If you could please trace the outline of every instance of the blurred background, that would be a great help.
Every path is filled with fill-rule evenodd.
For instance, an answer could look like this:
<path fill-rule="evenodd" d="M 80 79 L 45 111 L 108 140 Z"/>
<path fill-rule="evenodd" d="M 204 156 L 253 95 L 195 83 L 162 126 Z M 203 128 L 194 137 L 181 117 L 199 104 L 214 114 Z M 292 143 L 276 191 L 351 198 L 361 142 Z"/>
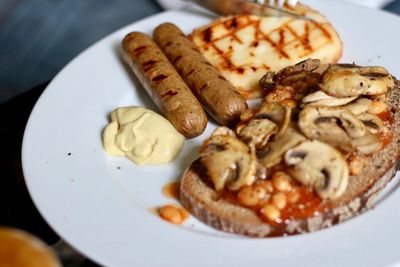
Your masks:
<path fill-rule="evenodd" d="M 86 0 L 82 1 L 70 0 L 0 0 L 0 104 L 21 93 L 49 80 L 80 52 L 98 40 L 121 27 L 154 13 L 162 11 L 163 7 L 175 7 L 177 0 L 128 0 Z M 400 0 L 344 0 L 376 8 L 382 8 L 390 12 L 400 14 Z"/>

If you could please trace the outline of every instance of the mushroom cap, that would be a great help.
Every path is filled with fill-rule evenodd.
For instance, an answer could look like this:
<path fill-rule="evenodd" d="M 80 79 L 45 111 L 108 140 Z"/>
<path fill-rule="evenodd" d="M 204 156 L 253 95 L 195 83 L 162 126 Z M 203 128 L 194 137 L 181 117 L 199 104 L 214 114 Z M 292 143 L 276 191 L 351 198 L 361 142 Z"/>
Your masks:
<path fill-rule="evenodd" d="M 316 139 L 327 143 L 335 147 L 339 147 L 346 151 L 352 151 L 353 147 L 351 142 L 353 138 L 362 137 L 366 131 L 365 125 L 355 116 L 348 110 L 336 107 L 330 107 L 312 106 L 304 108 L 301 112 L 300 111 L 298 125 L 302 132 L 310 139 Z"/>
<path fill-rule="evenodd" d="M 347 163 L 339 151 L 324 143 L 317 140 L 308 140 L 285 152 L 285 163 L 290 167 L 288 171 L 292 176 L 295 179 L 301 183 L 314 189 L 319 196 L 324 199 L 335 199 L 341 196 L 345 191 L 347 187 L 349 178 L 349 171 Z"/>
<path fill-rule="evenodd" d="M 276 138 L 274 137 L 272 141 L 268 143 L 265 149 L 259 156 L 259 160 L 261 165 L 267 168 L 269 168 L 280 163 L 282 161 L 284 153 L 289 149 L 297 145 L 306 139 L 296 128 L 294 124 L 290 124 L 284 133 Z"/>
<path fill-rule="evenodd" d="M 325 72 L 322 78 L 322 82 L 320 88 L 329 95 L 336 97 L 345 97 L 365 95 L 376 95 L 385 93 L 395 87 L 394 79 L 385 68 L 381 67 L 371 66 L 364 67 L 351 64 L 333 64 Z"/>
<path fill-rule="evenodd" d="M 213 135 L 204 142 L 200 149 L 200 156 L 202 164 L 206 167 L 209 176 L 214 185 L 216 191 L 221 191 L 225 186 L 234 191 L 245 185 L 249 185 L 253 183 L 255 178 L 257 162 L 253 151 L 252 151 L 240 140 L 234 136 L 226 135 Z"/>
<path fill-rule="evenodd" d="M 341 106 L 346 104 L 352 101 L 357 98 L 356 96 L 348 97 L 344 97 L 340 98 L 331 96 L 327 94 L 323 91 L 322 90 L 318 90 L 306 96 L 302 99 L 302 102 L 308 104 L 306 105 L 319 106 Z"/>
<path fill-rule="evenodd" d="M 241 127 L 237 129 L 237 133 L 240 139 L 247 143 L 252 145 L 258 148 L 265 146 L 269 139 L 274 134 L 278 131 L 278 126 L 273 122 L 268 119 L 252 119 L 248 124 Z"/>
<path fill-rule="evenodd" d="M 344 65 L 333 65 L 328 68 L 324 74 L 322 78 L 322 82 L 319 87 L 327 94 L 332 96 L 341 98 L 344 97 L 360 96 L 362 94 L 371 86 L 371 81 L 366 77 L 364 77 L 357 72 L 359 68 L 354 65 L 347 66 L 349 65 L 342 66 Z"/>
<path fill-rule="evenodd" d="M 395 85 L 395 82 L 393 78 L 386 69 L 382 67 L 373 66 L 371 67 L 362 67 L 359 71 L 359 73 L 363 76 L 368 78 L 371 82 L 371 84 L 369 88 L 363 93 L 366 95 L 376 95 L 385 93 L 389 90 L 393 89 Z"/>
<path fill-rule="evenodd" d="M 271 102 L 263 102 L 260 108 L 257 112 L 254 117 L 254 119 L 268 119 L 278 125 L 279 129 L 278 133 L 276 135 L 280 136 L 281 135 L 285 132 L 291 120 L 292 110 L 287 106 L 283 105 L 279 103 Z"/>
<path fill-rule="evenodd" d="M 355 115 L 357 115 L 366 112 L 370 107 L 372 102 L 373 101 L 369 99 L 364 97 L 359 97 L 354 101 L 342 107 L 348 110 Z"/>
<path fill-rule="evenodd" d="M 356 116 L 363 122 L 367 129 L 370 133 L 375 134 L 382 132 L 386 132 L 387 129 L 384 124 L 382 120 L 377 116 L 373 114 L 365 113 L 363 113 Z"/>

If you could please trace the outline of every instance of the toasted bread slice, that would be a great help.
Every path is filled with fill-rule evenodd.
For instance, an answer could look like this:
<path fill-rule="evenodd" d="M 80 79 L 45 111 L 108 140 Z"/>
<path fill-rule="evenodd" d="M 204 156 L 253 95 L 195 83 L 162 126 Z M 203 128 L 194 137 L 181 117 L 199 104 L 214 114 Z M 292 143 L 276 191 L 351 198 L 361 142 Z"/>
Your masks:
<path fill-rule="evenodd" d="M 194 30 L 190 37 L 210 63 L 219 69 L 222 73 L 237 89 L 246 99 L 256 98 L 262 96 L 262 91 L 258 85 L 258 81 L 266 71 L 275 71 L 308 58 L 320 59 L 324 63 L 336 63 L 342 54 L 342 43 L 338 34 L 328 20 L 318 12 L 306 6 L 298 4 L 295 8 L 285 7 L 292 11 L 305 15 L 314 20 L 305 20 L 288 17 L 261 17 L 249 15 L 242 15 L 217 19 L 209 25 Z"/>
<path fill-rule="evenodd" d="M 359 174 L 350 176 L 348 185 L 345 192 L 339 198 L 332 200 L 323 200 L 328 208 L 303 219 L 296 219 L 281 223 L 269 223 L 261 219 L 254 210 L 242 206 L 223 198 L 216 192 L 208 177 L 207 171 L 198 159 L 184 172 L 181 182 L 181 200 L 184 206 L 196 217 L 210 226 L 226 232 L 258 237 L 296 234 L 315 231 L 340 223 L 366 211 L 372 207 L 378 194 L 395 175 L 399 152 L 400 134 L 400 112 L 399 108 L 400 94 L 400 82 L 396 80 L 396 85 L 387 95 L 388 110 L 392 119 L 388 130 L 394 134 L 389 143 L 381 150 L 368 156 L 368 163 Z"/>

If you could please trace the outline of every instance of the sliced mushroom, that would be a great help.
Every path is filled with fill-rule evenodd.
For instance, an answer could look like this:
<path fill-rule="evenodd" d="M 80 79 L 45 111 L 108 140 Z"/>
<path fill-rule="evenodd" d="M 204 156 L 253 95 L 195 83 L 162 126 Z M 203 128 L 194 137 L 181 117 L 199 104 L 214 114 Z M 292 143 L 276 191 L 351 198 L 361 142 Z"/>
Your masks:
<path fill-rule="evenodd" d="M 363 113 L 356 116 L 363 122 L 369 132 L 373 134 L 376 134 L 380 132 L 385 132 L 386 130 L 386 128 L 382 120 L 377 116 L 372 114 L 367 113 Z"/>
<path fill-rule="evenodd" d="M 218 135 L 222 135 L 236 137 L 236 133 L 232 130 L 229 128 L 225 126 L 220 126 L 218 127 L 213 131 L 211 135 L 213 136 Z"/>
<path fill-rule="evenodd" d="M 277 103 L 263 102 L 260 108 L 254 116 L 254 119 L 268 119 L 277 124 L 279 128 L 279 133 L 278 131 L 277 136 L 279 136 L 283 134 L 286 130 L 291 120 L 292 110 L 288 106 Z"/>
<path fill-rule="evenodd" d="M 361 97 L 356 100 L 355 101 L 348 104 L 343 107 L 344 108 L 350 111 L 355 115 L 358 115 L 367 111 L 370 107 L 372 102 L 370 99 L 362 97 Z"/>
<path fill-rule="evenodd" d="M 323 75 L 321 89 L 328 94 L 336 97 L 357 96 L 364 94 L 367 95 L 378 95 L 386 92 L 394 87 L 394 79 L 384 67 L 363 67 L 352 64 L 336 64 L 330 66 Z"/>
<path fill-rule="evenodd" d="M 267 95 L 266 93 L 265 99 L 264 97 L 265 102 L 269 102 L 278 103 L 288 99 L 294 99 L 296 94 L 296 90 L 293 87 L 289 86 L 276 85 L 273 90 L 271 90 Z"/>
<path fill-rule="evenodd" d="M 237 131 L 239 138 L 246 143 L 254 145 L 257 148 L 261 148 L 266 145 L 271 136 L 278 131 L 278 127 L 275 123 L 270 120 L 265 118 L 266 119 L 252 119 L 248 124 L 238 128 Z"/>
<path fill-rule="evenodd" d="M 352 139 L 364 136 L 366 129 L 363 123 L 349 111 L 335 107 L 307 107 L 300 112 L 298 125 L 302 132 L 310 139 L 317 139 L 319 140 L 340 148 L 346 151 L 352 151 L 353 149 L 351 143 Z"/>
<path fill-rule="evenodd" d="M 292 177 L 301 183 L 314 189 L 319 196 L 324 199 L 335 199 L 341 196 L 345 191 L 347 187 L 349 178 L 349 170 L 346 162 L 342 155 L 337 150 L 326 144 L 316 140 L 308 140 L 303 142 L 299 145 L 287 151 L 285 155 L 285 162 L 288 166 L 292 166 L 288 170 Z"/>
<path fill-rule="evenodd" d="M 278 138 L 274 138 L 271 142 L 267 144 L 266 148 L 258 154 L 260 164 L 266 168 L 269 168 L 278 164 L 282 161 L 284 153 L 289 149 L 297 145 L 307 139 L 293 126 L 295 125 L 289 125 L 284 133 Z"/>
<path fill-rule="evenodd" d="M 292 74 L 279 81 L 279 84 L 285 86 L 290 86 L 294 88 L 298 93 L 304 93 L 302 94 L 309 92 L 311 89 L 318 88 L 318 84 L 321 82 L 322 76 L 318 73 L 311 72 L 305 71 L 300 71 L 302 72 L 294 73 Z"/>
<path fill-rule="evenodd" d="M 320 65 L 321 64 L 319 59 L 308 59 L 303 61 L 302 61 L 292 66 L 289 66 L 282 69 L 275 75 L 275 81 L 279 83 L 279 82 L 292 75 L 295 74 L 302 72 L 311 72 L 317 69 Z"/>
<path fill-rule="evenodd" d="M 323 91 L 322 90 L 318 90 L 304 97 L 302 101 L 307 104 L 309 105 L 316 106 L 341 106 L 346 104 L 352 101 L 357 98 L 356 96 L 350 97 L 346 97 L 340 98 L 331 96 L 327 94 Z"/>
<path fill-rule="evenodd" d="M 275 87 L 275 83 L 274 79 L 275 75 L 275 72 L 267 72 L 259 81 L 259 85 L 262 89 L 267 91 L 271 90 Z"/>
<path fill-rule="evenodd" d="M 283 86 L 289 86 L 295 89 L 297 93 L 302 93 L 306 91 L 310 88 L 316 87 L 320 82 L 322 77 L 321 74 L 315 71 L 317 69 L 320 67 L 320 60 L 316 59 L 307 59 L 307 60 L 300 62 L 295 65 L 286 67 L 276 73 L 272 72 L 268 72 L 260 79 L 259 83 L 260 87 L 265 90 L 269 91 L 273 89 L 278 85 Z"/>
<path fill-rule="evenodd" d="M 363 154 L 369 154 L 377 151 L 381 149 L 382 145 L 382 143 L 378 136 L 371 133 L 367 131 L 365 135 L 352 141 L 352 144 L 357 150 L 358 151 Z"/>
<path fill-rule="evenodd" d="M 327 69 L 322 78 L 322 82 L 320 85 L 321 90 L 322 90 L 329 95 L 340 98 L 345 97 L 359 96 L 367 91 L 372 84 L 370 80 L 366 77 L 364 77 L 358 73 L 359 68 L 354 65 L 332 65 Z"/>
<path fill-rule="evenodd" d="M 393 88 L 394 88 L 395 84 L 394 80 L 387 70 L 385 68 L 381 67 L 364 67 L 359 70 L 360 75 L 367 78 L 371 81 L 371 85 L 370 86 L 364 94 L 367 95 L 376 95 L 380 94 L 385 93 Z"/>
<path fill-rule="evenodd" d="M 255 179 L 257 162 L 254 152 L 249 149 L 245 144 L 235 137 L 224 135 L 214 135 L 207 139 L 200 148 L 200 160 L 207 170 L 207 172 L 217 191 L 221 191 L 226 186 L 231 190 L 237 190 L 244 185 L 251 185 Z"/>

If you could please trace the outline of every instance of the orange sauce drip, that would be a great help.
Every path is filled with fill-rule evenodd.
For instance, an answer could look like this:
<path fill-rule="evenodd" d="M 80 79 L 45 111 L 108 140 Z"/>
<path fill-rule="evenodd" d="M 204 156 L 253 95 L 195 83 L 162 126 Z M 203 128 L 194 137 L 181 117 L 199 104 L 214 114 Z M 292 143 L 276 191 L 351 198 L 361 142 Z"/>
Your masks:
<path fill-rule="evenodd" d="M 179 200 L 180 198 L 180 183 L 178 182 L 169 182 L 171 183 L 167 183 L 162 189 L 162 192 L 165 197 L 172 199 Z"/>

